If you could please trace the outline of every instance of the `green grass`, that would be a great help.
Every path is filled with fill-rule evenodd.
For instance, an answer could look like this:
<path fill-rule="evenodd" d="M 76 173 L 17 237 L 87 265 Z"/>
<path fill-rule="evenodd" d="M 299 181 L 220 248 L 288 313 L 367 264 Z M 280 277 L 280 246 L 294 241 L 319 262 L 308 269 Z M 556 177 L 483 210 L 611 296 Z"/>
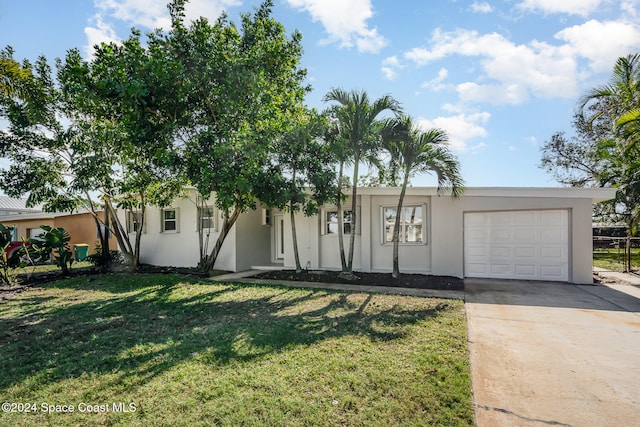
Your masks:
<path fill-rule="evenodd" d="M 473 416 L 464 309 L 462 301 L 242 285 L 199 282 L 175 275 L 112 275 L 67 279 L 34 288 L 0 304 L 0 395 L 3 401 L 36 404 L 37 413 L 0 413 L 0 426 L 80 425 L 227 426 L 306 426 L 473 425 Z M 75 413 L 44 413 L 42 404 L 73 405 Z M 80 403 L 107 406 L 110 412 L 78 413 Z M 114 412 L 113 403 L 135 404 L 136 412 Z"/>
<path fill-rule="evenodd" d="M 624 260 L 624 248 L 619 249 L 615 248 L 608 249 L 594 249 L 593 258 L 593 263 L 595 267 L 603 268 L 608 270 L 617 271 L 622 271 L 625 269 Z M 640 268 L 640 248 L 631 248 L 632 253 L 631 257 L 632 265 L 632 269 L 636 270 Z"/>
<path fill-rule="evenodd" d="M 60 271 L 62 269 L 54 264 L 40 264 L 42 265 L 29 266 L 17 268 L 14 270 L 14 274 L 31 274 L 39 272 Z M 85 260 L 80 262 L 74 262 L 71 267 L 71 271 L 82 268 L 92 267 L 93 265 Z"/>

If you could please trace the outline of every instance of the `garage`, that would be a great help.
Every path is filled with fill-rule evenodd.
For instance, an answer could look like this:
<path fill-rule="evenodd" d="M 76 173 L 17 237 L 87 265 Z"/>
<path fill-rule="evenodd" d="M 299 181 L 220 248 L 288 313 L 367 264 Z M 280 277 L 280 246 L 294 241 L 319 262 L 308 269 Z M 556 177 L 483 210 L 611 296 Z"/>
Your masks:
<path fill-rule="evenodd" d="M 464 273 L 466 277 L 494 278 L 553 281 L 569 281 L 569 211 L 565 209 L 553 210 L 504 211 L 490 212 L 464 212 Z"/>

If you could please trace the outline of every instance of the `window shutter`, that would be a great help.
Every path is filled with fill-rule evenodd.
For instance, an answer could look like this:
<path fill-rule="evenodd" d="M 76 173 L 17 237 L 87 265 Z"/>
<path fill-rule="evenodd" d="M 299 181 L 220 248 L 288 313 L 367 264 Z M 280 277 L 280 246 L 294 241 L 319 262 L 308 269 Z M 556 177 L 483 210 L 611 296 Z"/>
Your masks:
<path fill-rule="evenodd" d="M 180 232 L 180 208 L 175 208 L 175 221 L 176 225 L 175 232 L 178 233 Z"/>
<path fill-rule="evenodd" d="M 356 220 L 355 234 L 358 235 L 362 234 L 361 233 L 361 208 L 360 206 L 356 206 L 355 218 Z"/>
<path fill-rule="evenodd" d="M 164 209 L 160 209 L 160 233 L 164 233 L 165 231 L 164 214 L 165 210 Z"/>

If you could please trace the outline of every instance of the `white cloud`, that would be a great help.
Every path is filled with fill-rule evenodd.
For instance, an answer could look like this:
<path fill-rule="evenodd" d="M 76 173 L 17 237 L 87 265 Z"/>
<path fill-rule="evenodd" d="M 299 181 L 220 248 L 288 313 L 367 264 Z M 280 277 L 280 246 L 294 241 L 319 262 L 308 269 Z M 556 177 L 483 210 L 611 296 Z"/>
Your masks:
<path fill-rule="evenodd" d="M 478 2 L 476 1 L 471 4 L 470 9 L 472 12 L 477 13 L 491 13 L 493 10 L 493 8 L 489 3 L 485 2 Z"/>
<path fill-rule="evenodd" d="M 134 26 L 141 26 L 151 30 L 158 28 L 169 29 L 171 25 L 169 13 L 165 2 L 154 0 L 94 0 L 94 4 L 98 12 L 90 21 L 84 31 L 87 38 L 87 44 L 85 48 L 85 55 L 90 58 L 93 54 L 93 45 L 105 42 L 120 41 L 111 23 L 107 22 L 107 18 L 118 19 Z M 185 6 L 185 16 L 187 20 L 194 20 L 202 16 L 212 20 L 217 19 L 222 13 L 225 7 L 240 5 L 242 0 L 190 0 Z"/>
<path fill-rule="evenodd" d="M 572 55 L 573 50 L 567 45 L 557 47 L 543 42 L 533 41 L 526 45 L 517 45 L 499 34 L 495 33 L 481 35 L 477 31 L 459 30 L 445 33 L 436 29 L 431 40 L 431 48 L 415 48 L 405 53 L 405 57 L 420 66 L 453 55 L 458 55 L 483 58 L 481 64 L 487 77 L 498 83 L 489 85 L 479 85 L 475 83 L 464 83 L 458 87 L 459 93 L 469 101 L 516 104 L 527 101 L 529 92 L 541 98 L 564 97 L 575 97 L 577 93 L 577 65 Z"/>
<path fill-rule="evenodd" d="M 636 51 L 640 48 L 640 28 L 629 23 L 609 21 L 605 22 L 591 20 L 581 25 L 576 25 L 565 29 L 554 35 L 557 39 L 567 42 L 576 55 L 588 59 L 592 69 L 596 72 L 611 70 L 617 58 Z"/>
<path fill-rule="evenodd" d="M 449 136 L 449 142 L 452 149 L 459 152 L 464 152 L 468 150 L 468 143 L 471 139 L 486 137 L 487 132 L 484 126 L 490 118 L 490 113 L 486 112 L 479 113 L 459 114 L 454 116 L 444 117 L 438 117 L 432 120 L 423 118 L 417 120 L 417 126 L 423 129 L 438 128 L 446 131 Z M 480 143 L 473 148 L 482 148 L 487 145 Z"/>
<path fill-rule="evenodd" d="M 294 8 L 306 11 L 310 14 L 314 22 L 321 22 L 330 37 L 323 42 L 330 43 L 339 42 L 341 47 L 351 47 L 355 45 L 359 51 L 377 53 L 388 43 L 386 39 L 378 33 L 377 28 L 369 28 L 367 22 L 373 15 L 371 0 L 285 0 Z"/>
<path fill-rule="evenodd" d="M 111 17 L 137 26 L 141 26 L 151 29 L 162 28 L 166 30 L 170 28 L 171 22 L 168 9 L 165 1 L 149 0 L 94 0 L 95 7 L 99 10 L 102 15 Z M 240 5 L 242 0 L 190 0 L 185 6 L 185 16 L 187 20 L 194 20 L 202 16 L 206 17 L 210 20 L 214 20 L 218 18 L 226 7 Z"/>
<path fill-rule="evenodd" d="M 487 102 L 496 105 L 517 105 L 526 102 L 529 98 L 529 93 L 526 87 L 519 83 L 513 83 L 498 85 L 480 85 L 473 82 L 465 82 L 457 86 L 457 91 L 462 102 Z"/>
<path fill-rule="evenodd" d="M 625 1 L 621 1 L 620 8 L 623 13 L 632 18 L 635 18 L 637 14 L 637 7 L 640 2 L 640 1 L 636 0 L 629 0 Z"/>
<path fill-rule="evenodd" d="M 170 20 L 167 8 L 165 3 L 154 0 L 94 0 L 94 4 L 101 14 L 110 16 L 119 20 L 134 24 L 143 26 L 150 29 L 163 28 L 168 29 L 170 26 Z"/>
<path fill-rule="evenodd" d="M 438 73 L 438 76 L 433 79 L 429 81 L 423 82 L 421 85 L 422 88 L 429 88 L 435 91 L 440 91 L 447 86 L 441 83 L 448 77 L 448 70 L 445 68 L 441 68 Z"/>
<path fill-rule="evenodd" d="M 404 67 L 400 62 L 396 56 L 392 56 L 386 58 L 383 60 L 381 70 L 385 76 L 389 80 L 394 80 L 397 76 L 397 70 L 404 68 Z"/>
<path fill-rule="evenodd" d="M 94 53 L 94 47 L 96 44 L 113 42 L 119 41 L 119 39 L 111 25 L 104 22 L 101 15 L 97 13 L 92 20 L 94 21 L 93 26 L 89 26 L 85 27 L 84 32 L 87 39 L 87 44 L 84 49 L 85 57 L 88 58 L 92 58 Z"/>
<path fill-rule="evenodd" d="M 598 9 L 602 4 L 607 2 L 609 0 L 525 0 L 518 4 L 518 7 L 531 12 L 540 12 L 546 14 L 554 14 L 556 13 L 571 14 L 583 16 L 587 16 Z"/>

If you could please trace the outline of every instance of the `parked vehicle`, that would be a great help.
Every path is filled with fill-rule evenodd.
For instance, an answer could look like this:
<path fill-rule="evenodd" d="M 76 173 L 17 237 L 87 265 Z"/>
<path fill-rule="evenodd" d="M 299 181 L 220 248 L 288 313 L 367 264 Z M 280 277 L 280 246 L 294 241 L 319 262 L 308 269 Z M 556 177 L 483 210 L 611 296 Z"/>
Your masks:
<path fill-rule="evenodd" d="M 20 252 L 23 247 L 28 248 L 32 247 L 30 242 L 12 241 L 5 249 L 6 258 L 10 265 L 17 265 L 20 261 Z"/>

